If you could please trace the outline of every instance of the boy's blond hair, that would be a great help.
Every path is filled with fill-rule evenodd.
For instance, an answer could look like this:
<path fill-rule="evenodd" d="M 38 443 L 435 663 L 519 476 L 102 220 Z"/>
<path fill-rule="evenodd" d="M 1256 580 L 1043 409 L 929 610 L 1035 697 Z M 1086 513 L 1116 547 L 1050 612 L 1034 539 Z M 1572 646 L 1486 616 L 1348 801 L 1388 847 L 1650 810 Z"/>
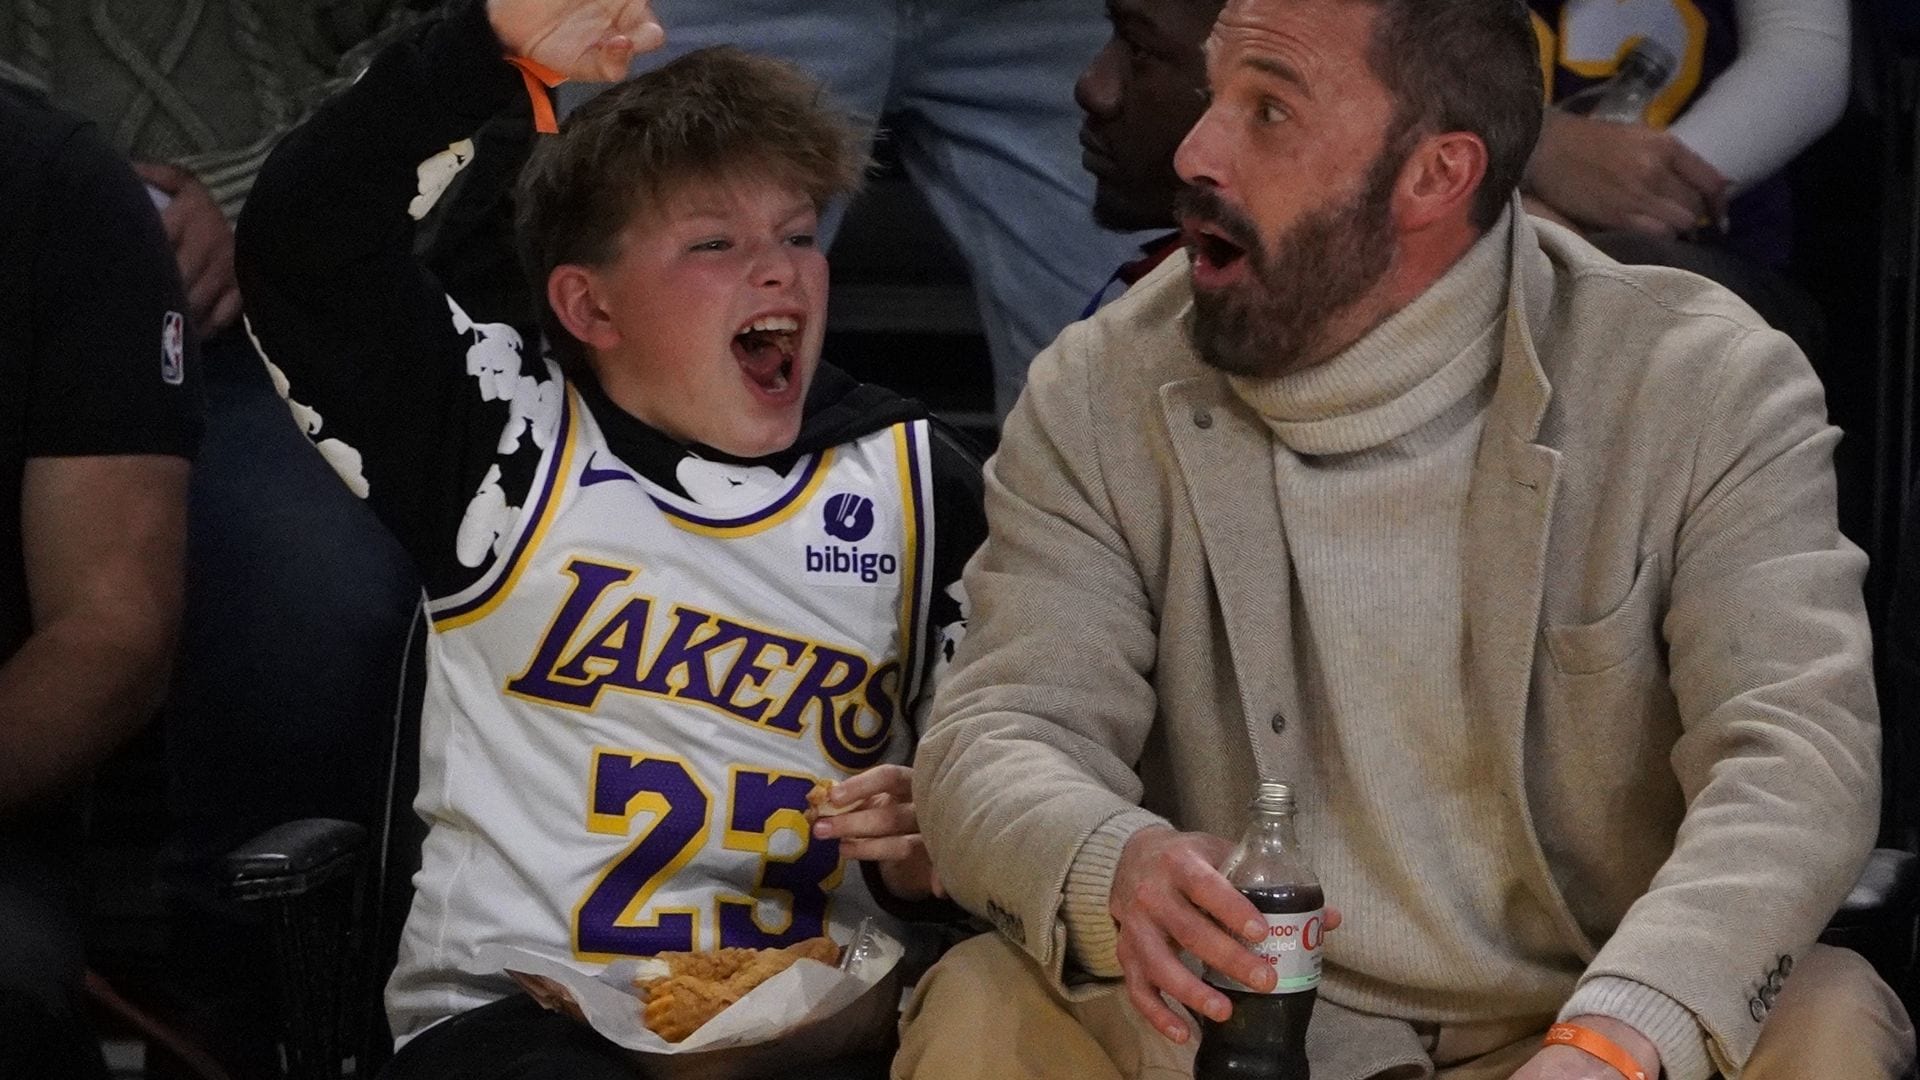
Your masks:
<path fill-rule="evenodd" d="M 570 114 L 556 136 L 540 139 L 520 176 L 516 193 L 516 227 L 523 266 L 533 287 L 550 347 L 564 364 L 584 361 L 584 347 L 563 328 L 546 301 L 546 282 L 553 269 L 564 264 L 604 266 L 618 255 L 619 233 L 640 213 L 692 185 L 747 178 L 768 180 L 805 194 L 817 207 L 857 191 L 868 165 L 866 126 L 827 103 L 821 85 L 792 65 L 725 45 L 700 49 L 607 90 Z"/>

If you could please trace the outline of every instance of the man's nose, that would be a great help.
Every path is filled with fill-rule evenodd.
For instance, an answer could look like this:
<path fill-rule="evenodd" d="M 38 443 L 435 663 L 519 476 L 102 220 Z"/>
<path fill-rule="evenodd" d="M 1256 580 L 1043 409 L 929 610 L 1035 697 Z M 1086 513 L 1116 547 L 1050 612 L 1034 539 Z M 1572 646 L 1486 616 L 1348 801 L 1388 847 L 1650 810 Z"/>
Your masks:
<path fill-rule="evenodd" d="M 1074 88 L 1075 101 L 1084 112 L 1093 117 L 1108 117 L 1118 112 L 1120 97 L 1120 63 L 1122 47 L 1117 37 L 1110 37 L 1076 81 Z"/>
<path fill-rule="evenodd" d="M 1189 184 L 1210 188 L 1224 188 L 1226 179 L 1224 148 L 1225 144 L 1221 118 L 1217 106 L 1210 105 L 1181 142 L 1174 156 L 1174 166 L 1178 175 Z"/>

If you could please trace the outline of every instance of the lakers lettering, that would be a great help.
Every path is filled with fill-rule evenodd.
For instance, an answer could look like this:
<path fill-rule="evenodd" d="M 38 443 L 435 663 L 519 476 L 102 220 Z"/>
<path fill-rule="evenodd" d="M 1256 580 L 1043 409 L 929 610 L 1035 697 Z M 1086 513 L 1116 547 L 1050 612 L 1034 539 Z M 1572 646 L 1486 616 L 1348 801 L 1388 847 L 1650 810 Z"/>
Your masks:
<path fill-rule="evenodd" d="M 884 753 L 898 708 L 899 664 L 890 658 L 879 664 L 856 651 L 756 627 L 684 604 L 656 613 L 654 599 L 621 590 L 638 573 L 635 569 L 574 558 L 563 569 L 573 582 L 523 672 L 506 683 L 508 694 L 578 710 L 592 710 L 605 690 L 696 704 L 753 726 L 800 738 L 811 723 L 829 759 L 852 771 L 876 763 Z"/>

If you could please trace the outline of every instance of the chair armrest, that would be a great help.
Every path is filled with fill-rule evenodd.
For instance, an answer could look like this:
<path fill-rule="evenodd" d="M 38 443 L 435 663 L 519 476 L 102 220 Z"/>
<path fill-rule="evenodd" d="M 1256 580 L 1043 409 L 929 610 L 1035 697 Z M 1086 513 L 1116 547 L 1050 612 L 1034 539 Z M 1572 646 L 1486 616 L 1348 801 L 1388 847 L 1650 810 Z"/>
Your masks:
<path fill-rule="evenodd" d="M 228 853 L 223 862 L 222 892 L 229 897 L 241 901 L 301 896 L 359 866 L 367 844 L 367 830 L 356 823 L 332 819 L 303 819 L 275 826 Z"/>
<path fill-rule="evenodd" d="M 1912 914 L 1920 904 L 1920 857 L 1909 851 L 1876 847 L 1857 882 L 1829 925 L 1836 928 L 1855 926 L 1882 919 Z"/>

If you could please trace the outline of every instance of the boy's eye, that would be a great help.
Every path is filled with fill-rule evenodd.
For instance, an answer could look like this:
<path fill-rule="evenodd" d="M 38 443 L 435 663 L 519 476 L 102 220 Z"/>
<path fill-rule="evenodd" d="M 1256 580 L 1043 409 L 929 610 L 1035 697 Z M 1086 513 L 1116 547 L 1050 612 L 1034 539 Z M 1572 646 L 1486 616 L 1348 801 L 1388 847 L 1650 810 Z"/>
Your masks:
<path fill-rule="evenodd" d="M 689 250 L 698 252 L 704 251 L 720 252 L 730 250 L 732 246 L 731 241 L 724 239 L 711 239 L 694 244 Z"/>
<path fill-rule="evenodd" d="M 787 242 L 792 247 L 811 249 L 816 245 L 816 236 L 811 233 L 798 233 L 788 237 Z"/>

